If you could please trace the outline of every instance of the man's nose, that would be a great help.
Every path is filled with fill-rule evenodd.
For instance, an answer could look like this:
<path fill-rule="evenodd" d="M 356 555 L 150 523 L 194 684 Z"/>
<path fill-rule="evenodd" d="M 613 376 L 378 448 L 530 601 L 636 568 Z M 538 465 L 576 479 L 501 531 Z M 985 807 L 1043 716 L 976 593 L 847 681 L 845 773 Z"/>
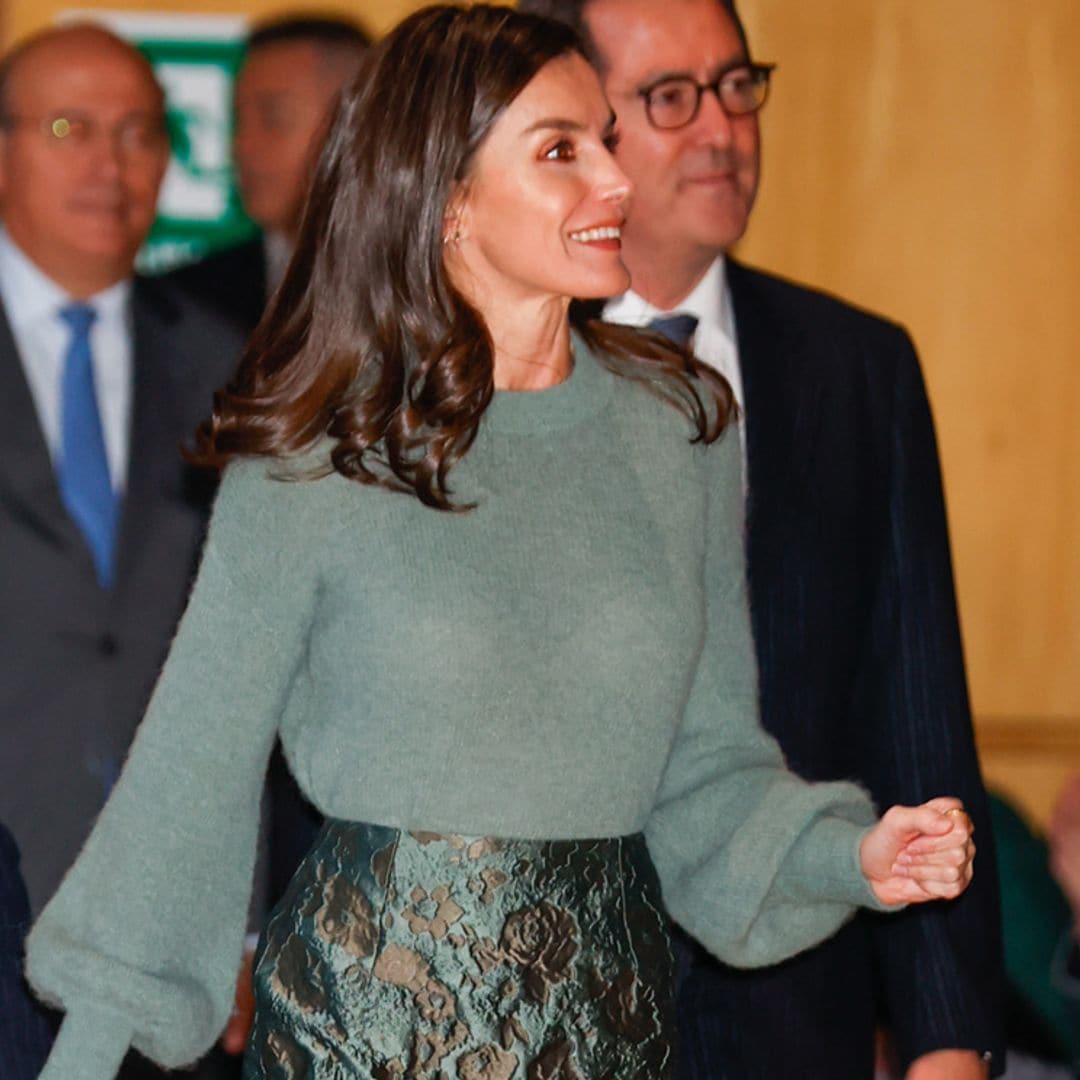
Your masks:
<path fill-rule="evenodd" d="M 87 149 L 92 158 L 95 170 L 98 175 L 117 178 L 125 169 L 127 162 L 127 155 L 123 146 L 120 133 L 103 127 L 95 132 Z"/>
<path fill-rule="evenodd" d="M 710 87 L 703 90 L 698 113 L 693 122 L 694 131 L 700 137 L 720 146 L 729 146 L 733 139 L 733 119 L 721 104 L 718 87 Z"/>

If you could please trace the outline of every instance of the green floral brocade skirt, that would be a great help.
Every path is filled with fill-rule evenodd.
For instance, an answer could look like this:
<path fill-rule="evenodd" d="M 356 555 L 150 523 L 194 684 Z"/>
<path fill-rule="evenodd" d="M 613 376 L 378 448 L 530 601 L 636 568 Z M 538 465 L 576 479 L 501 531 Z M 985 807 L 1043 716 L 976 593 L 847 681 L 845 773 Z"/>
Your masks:
<path fill-rule="evenodd" d="M 256 1019 L 244 1063 L 244 1080 L 658 1080 L 668 1080 L 673 1070 L 672 957 L 656 874 L 641 836 L 587 841 L 523 841 L 403 832 L 397 829 L 331 820 L 326 823 L 266 927 L 255 961 Z"/>

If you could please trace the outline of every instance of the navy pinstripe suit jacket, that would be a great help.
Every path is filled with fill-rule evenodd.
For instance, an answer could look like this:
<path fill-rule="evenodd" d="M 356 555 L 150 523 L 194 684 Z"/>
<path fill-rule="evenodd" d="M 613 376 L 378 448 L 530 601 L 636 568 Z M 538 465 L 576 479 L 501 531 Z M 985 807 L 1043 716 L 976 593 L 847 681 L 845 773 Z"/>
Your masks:
<path fill-rule="evenodd" d="M 826 296 L 729 262 L 729 274 L 746 402 L 748 477 L 747 553 L 752 621 L 759 661 L 763 724 L 779 739 L 792 769 L 810 779 L 858 778 L 882 808 L 950 793 L 962 798 L 976 824 L 978 851 L 972 888 L 957 903 L 921 905 L 894 917 L 862 913 L 829 941 L 777 967 L 748 972 L 725 968 L 699 950 L 680 991 L 684 1078 L 696 1080 L 870 1080 L 875 1023 L 890 1024 L 904 1065 L 922 1053 L 949 1046 L 993 1051 L 1001 1066 L 999 914 L 989 821 L 973 743 L 936 442 L 918 360 L 904 330 Z"/>

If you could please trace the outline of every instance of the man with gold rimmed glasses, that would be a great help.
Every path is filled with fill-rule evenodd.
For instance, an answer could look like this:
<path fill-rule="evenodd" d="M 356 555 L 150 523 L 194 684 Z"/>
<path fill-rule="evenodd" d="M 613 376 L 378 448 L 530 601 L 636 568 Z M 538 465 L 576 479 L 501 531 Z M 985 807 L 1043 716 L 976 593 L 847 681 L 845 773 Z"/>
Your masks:
<path fill-rule="evenodd" d="M 762 722 L 779 740 L 793 769 L 814 780 L 859 778 L 880 804 L 911 802 L 946 789 L 961 796 L 976 825 L 980 867 L 969 893 L 949 910 L 933 905 L 888 922 L 859 916 L 831 940 L 772 971 L 740 972 L 724 968 L 687 940 L 679 964 L 684 1077 L 702 1080 L 868 1080 L 873 1075 L 875 1027 L 888 1024 L 907 1080 L 977 1080 L 1003 1064 L 1000 1017 L 1001 967 L 996 889 L 988 819 L 973 743 L 934 430 L 916 354 L 902 329 L 819 293 L 742 266 L 726 254 L 746 229 L 757 191 L 760 161 L 759 110 L 766 100 L 772 67 L 753 62 L 744 29 L 731 0 L 522 0 L 524 9 L 562 19 L 579 30 L 617 116 L 617 161 L 634 184 L 633 203 L 620 240 L 633 289 L 605 305 L 604 319 L 651 327 L 686 345 L 727 377 L 741 406 L 745 464 L 749 598 L 759 665 Z"/>
<path fill-rule="evenodd" d="M 210 406 L 212 391 L 226 379 L 240 349 L 237 334 L 176 290 L 133 276 L 134 259 L 151 226 L 170 151 L 162 92 L 147 61 L 131 46 L 100 28 L 81 25 L 47 31 L 15 47 L 0 66 L 0 511 L 0 816 L 18 840 L 33 915 L 41 910 L 84 841 L 127 751 L 185 600 L 205 524 L 212 485 L 184 465 L 178 449 Z M 160 1076 L 131 1061 L 124 1077 Z M 208 1063 L 199 1078 L 227 1076 Z"/>
<path fill-rule="evenodd" d="M 101 138 L 111 139 L 120 154 L 127 159 L 144 159 L 154 167 L 159 160 L 162 150 L 168 147 L 163 115 L 134 116 L 124 119 L 111 129 L 103 128 L 95 118 L 77 109 L 68 109 L 63 115 L 36 117 L 28 117 L 11 114 L 0 115 L 0 126 L 10 131 L 20 126 L 35 128 L 47 142 L 71 154 L 81 152 Z"/>

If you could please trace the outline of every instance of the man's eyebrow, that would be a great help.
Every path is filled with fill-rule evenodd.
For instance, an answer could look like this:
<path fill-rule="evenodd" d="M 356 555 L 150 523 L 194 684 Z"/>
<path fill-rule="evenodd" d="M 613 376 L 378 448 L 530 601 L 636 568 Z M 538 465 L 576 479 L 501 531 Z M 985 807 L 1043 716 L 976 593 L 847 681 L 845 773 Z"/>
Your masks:
<path fill-rule="evenodd" d="M 690 79 L 696 81 L 696 76 L 688 69 L 659 69 L 651 72 L 637 81 L 637 87 L 644 88 L 672 79 Z M 738 56 L 721 63 L 711 70 L 709 82 L 720 79 L 729 72 L 750 66 L 752 62 L 744 56 Z"/>
<path fill-rule="evenodd" d="M 66 107 L 58 106 L 53 108 L 45 110 L 46 117 L 54 119 L 71 119 L 96 121 L 97 117 L 92 110 L 79 106 Z M 164 119 L 165 115 L 163 110 L 147 109 L 137 106 L 123 112 L 120 117 L 120 122 L 145 119 L 155 121 Z"/>

